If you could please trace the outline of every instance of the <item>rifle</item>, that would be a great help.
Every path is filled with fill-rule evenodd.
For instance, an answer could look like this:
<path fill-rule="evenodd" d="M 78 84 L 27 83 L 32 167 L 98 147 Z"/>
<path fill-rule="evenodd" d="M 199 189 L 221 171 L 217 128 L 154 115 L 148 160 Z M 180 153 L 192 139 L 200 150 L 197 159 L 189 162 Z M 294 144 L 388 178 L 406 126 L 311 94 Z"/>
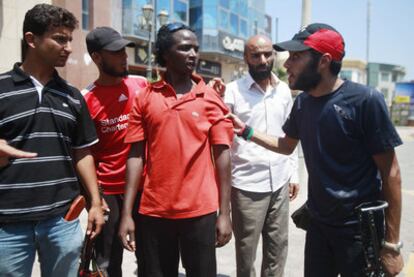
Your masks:
<path fill-rule="evenodd" d="M 365 274 L 366 277 L 382 277 L 386 276 L 382 266 L 380 255 L 381 244 L 384 234 L 385 227 L 384 226 L 384 209 L 388 207 L 388 203 L 384 201 L 379 200 L 377 201 L 363 203 L 356 207 L 356 209 L 358 216 L 360 229 L 362 240 L 364 255 L 366 261 Z"/>

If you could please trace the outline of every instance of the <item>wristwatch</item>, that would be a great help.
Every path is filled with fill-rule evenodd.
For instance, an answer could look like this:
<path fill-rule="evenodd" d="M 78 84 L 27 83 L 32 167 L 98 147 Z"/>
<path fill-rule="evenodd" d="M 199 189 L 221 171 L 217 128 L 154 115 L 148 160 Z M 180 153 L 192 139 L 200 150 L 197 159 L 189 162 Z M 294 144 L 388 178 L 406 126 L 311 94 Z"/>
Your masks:
<path fill-rule="evenodd" d="M 401 251 L 402 246 L 403 248 L 403 243 L 404 242 L 400 241 L 397 243 L 391 243 L 384 240 L 382 242 L 382 247 L 389 250 L 393 251 L 399 254 Z"/>

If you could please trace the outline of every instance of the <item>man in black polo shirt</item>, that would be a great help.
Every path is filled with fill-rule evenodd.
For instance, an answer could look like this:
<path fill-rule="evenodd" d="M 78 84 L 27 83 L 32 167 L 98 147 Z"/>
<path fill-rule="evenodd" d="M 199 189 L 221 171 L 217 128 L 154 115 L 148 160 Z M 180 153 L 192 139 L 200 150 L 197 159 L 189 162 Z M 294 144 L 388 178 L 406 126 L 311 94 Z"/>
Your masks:
<path fill-rule="evenodd" d="M 25 58 L 22 64 L 17 63 L 11 71 L 0 75 L 0 135 L 9 145 L 21 150 L 38 153 L 36 157 L 10 159 L 7 165 L 0 167 L 0 276 L 30 276 L 36 252 L 40 260 L 42 276 L 76 276 L 82 236 L 79 220 L 67 221 L 63 218 L 73 200 L 80 192 L 79 177 L 89 197 L 90 205 L 87 232 L 93 236 L 99 233 L 104 222 L 93 160 L 88 147 L 97 142 L 96 133 L 85 103 L 79 91 L 60 78 L 55 68 L 64 66 L 71 52 L 72 31 L 77 27 L 77 21 L 73 14 L 64 9 L 41 3 L 27 12 L 23 23 L 23 34 Z"/>

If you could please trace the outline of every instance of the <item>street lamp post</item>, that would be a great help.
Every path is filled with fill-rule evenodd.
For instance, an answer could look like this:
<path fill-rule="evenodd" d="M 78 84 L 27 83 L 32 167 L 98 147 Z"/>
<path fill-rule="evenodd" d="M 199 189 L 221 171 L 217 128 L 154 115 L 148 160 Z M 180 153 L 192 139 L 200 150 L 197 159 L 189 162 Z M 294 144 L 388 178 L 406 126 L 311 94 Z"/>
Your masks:
<path fill-rule="evenodd" d="M 144 20 L 143 24 L 146 29 L 147 29 L 148 33 L 148 45 L 147 68 L 147 72 L 146 76 L 148 80 L 152 80 L 152 45 L 154 28 L 155 24 L 154 9 L 152 5 L 151 4 L 147 4 L 142 7 L 142 11 Z M 161 26 L 167 23 L 168 19 L 168 12 L 164 10 L 162 10 L 158 13 L 158 17 L 160 25 Z"/>

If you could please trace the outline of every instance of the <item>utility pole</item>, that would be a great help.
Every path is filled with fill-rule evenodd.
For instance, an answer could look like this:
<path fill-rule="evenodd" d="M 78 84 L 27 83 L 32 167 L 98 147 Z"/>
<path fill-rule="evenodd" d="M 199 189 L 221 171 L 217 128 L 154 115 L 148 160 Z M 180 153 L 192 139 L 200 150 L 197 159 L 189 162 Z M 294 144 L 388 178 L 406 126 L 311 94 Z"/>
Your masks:
<path fill-rule="evenodd" d="M 303 27 L 309 25 L 311 22 L 311 7 L 312 1 L 310 0 L 302 0 L 302 16 L 301 27 Z"/>
<path fill-rule="evenodd" d="M 275 41 L 277 44 L 278 40 L 278 31 L 279 25 L 278 27 L 279 23 L 279 19 L 277 16 L 275 19 Z"/>

